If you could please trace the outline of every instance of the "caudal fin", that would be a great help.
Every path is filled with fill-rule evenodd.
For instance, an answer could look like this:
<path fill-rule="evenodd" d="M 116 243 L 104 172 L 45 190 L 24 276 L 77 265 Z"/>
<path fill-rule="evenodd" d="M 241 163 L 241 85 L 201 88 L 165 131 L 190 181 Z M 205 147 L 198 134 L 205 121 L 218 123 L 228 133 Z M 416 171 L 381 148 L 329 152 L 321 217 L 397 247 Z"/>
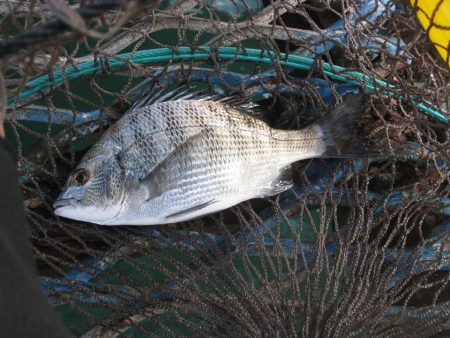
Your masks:
<path fill-rule="evenodd" d="M 345 98 L 344 102 L 335 107 L 329 114 L 321 118 L 311 126 L 320 136 L 325 145 L 325 149 L 321 157 L 330 158 L 361 158 L 370 157 L 378 154 L 375 147 L 371 146 L 366 138 L 361 135 L 361 128 L 359 125 L 360 120 L 367 107 L 367 102 L 363 94 L 357 94 Z"/>

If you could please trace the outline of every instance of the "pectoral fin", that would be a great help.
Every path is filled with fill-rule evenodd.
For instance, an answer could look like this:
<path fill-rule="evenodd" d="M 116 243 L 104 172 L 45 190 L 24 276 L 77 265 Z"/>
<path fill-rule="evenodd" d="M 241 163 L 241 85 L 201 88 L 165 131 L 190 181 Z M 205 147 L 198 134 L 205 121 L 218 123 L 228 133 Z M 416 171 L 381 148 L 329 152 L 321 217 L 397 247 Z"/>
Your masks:
<path fill-rule="evenodd" d="M 146 187 L 148 191 L 147 201 L 161 195 L 165 192 L 172 189 L 176 184 L 180 176 L 179 173 L 187 172 L 189 163 L 188 159 L 190 151 L 198 151 L 203 133 L 201 132 L 187 139 L 184 143 L 180 145 L 166 157 L 166 158 L 153 168 L 151 172 L 140 180 L 140 183 Z"/>

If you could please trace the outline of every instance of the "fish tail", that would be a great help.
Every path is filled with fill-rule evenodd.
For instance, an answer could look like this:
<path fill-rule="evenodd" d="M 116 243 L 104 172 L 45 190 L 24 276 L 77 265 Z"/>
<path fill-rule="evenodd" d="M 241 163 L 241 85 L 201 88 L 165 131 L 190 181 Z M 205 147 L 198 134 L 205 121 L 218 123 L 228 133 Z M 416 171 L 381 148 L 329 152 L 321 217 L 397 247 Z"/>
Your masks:
<path fill-rule="evenodd" d="M 341 104 L 337 106 L 327 115 L 323 117 L 310 126 L 319 141 L 319 149 L 320 157 L 329 158 L 353 158 L 370 157 L 379 153 L 376 150 L 360 132 L 361 128 L 359 127 L 360 119 L 364 112 L 367 106 L 366 101 L 363 94 L 357 94 L 349 97 Z"/>

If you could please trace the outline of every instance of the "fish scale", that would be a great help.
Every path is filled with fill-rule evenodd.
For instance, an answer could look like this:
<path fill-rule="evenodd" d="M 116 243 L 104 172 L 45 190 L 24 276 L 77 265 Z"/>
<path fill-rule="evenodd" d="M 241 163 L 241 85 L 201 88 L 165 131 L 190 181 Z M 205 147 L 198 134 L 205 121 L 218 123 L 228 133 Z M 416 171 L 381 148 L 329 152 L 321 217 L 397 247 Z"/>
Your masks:
<path fill-rule="evenodd" d="M 357 103 L 353 102 L 350 109 L 337 108 L 338 116 L 329 116 L 305 129 L 294 131 L 276 130 L 252 115 L 252 106 L 247 102 L 240 102 L 234 98 L 227 99 L 215 97 L 200 96 L 190 93 L 188 98 L 182 96 L 170 101 L 170 95 L 164 95 L 164 100 L 156 98 L 146 106 L 137 103 L 134 109 L 117 121 L 85 155 L 68 181 L 56 203 L 56 213 L 62 216 L 103 224 L 114 225 L 126 224 L 137 225 L 160 224 L 184 221 L 227 208 L 251 198 L 271 196 L 287 189 L 292 185 L 289 174 L 290 163 L 306 158 L 341 155 L 343 143 L 352 137 L 350 116 L 355 121 Z M 89 179 L 81 184 L 75 178 L 81 173 L 89 173 Z M 352 145 L 344 144 L 351 152 L 357 153 Z"/>

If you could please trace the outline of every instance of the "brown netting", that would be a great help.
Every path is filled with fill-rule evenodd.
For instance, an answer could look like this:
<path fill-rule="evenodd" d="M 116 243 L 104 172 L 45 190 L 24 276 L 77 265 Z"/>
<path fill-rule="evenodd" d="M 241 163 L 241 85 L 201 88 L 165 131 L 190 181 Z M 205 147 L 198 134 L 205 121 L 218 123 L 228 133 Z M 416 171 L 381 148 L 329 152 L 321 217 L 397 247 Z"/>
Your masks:
<path fill-rule="evenodd" d="M 409 1 L 364 0 L 272 0 L 86 1 L 18 1 L 0 1 L 2 71 L 8 96 L 7 137 L 17 150 L 18 168 L 32 234 L 33 250 L 44 290 L 74 335 L 88 337 L 220 336 L 233 337 L 277 336 L 328 337 L 433 337 L 450 335 L 450 228 L 449 129 L 444 120 L 449 107 L 449 70 L 419 22 Z M 130 107 L 144 89 L 183 83 L 221 93 L 232 91 L 261 103 L 272 126 L 285 129 L 298 129 L 315 120 L 348 93 L 367 92 L 370 108 L 363 117 L 361 128 L 388 155 L 369 160 L 307 160 L 294 164 L 294 188 L 270 199 L 249 201 L 223 212 L 186 223 L 147 227 L 105 227 L 55 217 L 51 206 L 68 174 L 89 146 Z M 345 84 L 322 69 L 325 63 L 362 73 L 369 78 Z M 134 57 L 138 51 L 168 47 L 174 57 L 167 62 L 138 62 Z M 238 53 L 250 48 L 272 51 L 270 64 L 238 59 Z M 314 61 L 310 69 L 296 69 L 283 63 L 288 55 L 300 55 Z M 209 58 L 176 60 L 182 46 L 209 54 Z M 379 78 L 395 87 L 398 91 L 357 86 Z M 217 47 L 238 47 L 235 57 L 224 58 Z M 72 76 L 88 62 L 97 69 L 78 78 Z M 441 121 L 417 107 L 420 102 L 442 114 Z M 42 83 L 29 82 L 48 74 Z"/>

